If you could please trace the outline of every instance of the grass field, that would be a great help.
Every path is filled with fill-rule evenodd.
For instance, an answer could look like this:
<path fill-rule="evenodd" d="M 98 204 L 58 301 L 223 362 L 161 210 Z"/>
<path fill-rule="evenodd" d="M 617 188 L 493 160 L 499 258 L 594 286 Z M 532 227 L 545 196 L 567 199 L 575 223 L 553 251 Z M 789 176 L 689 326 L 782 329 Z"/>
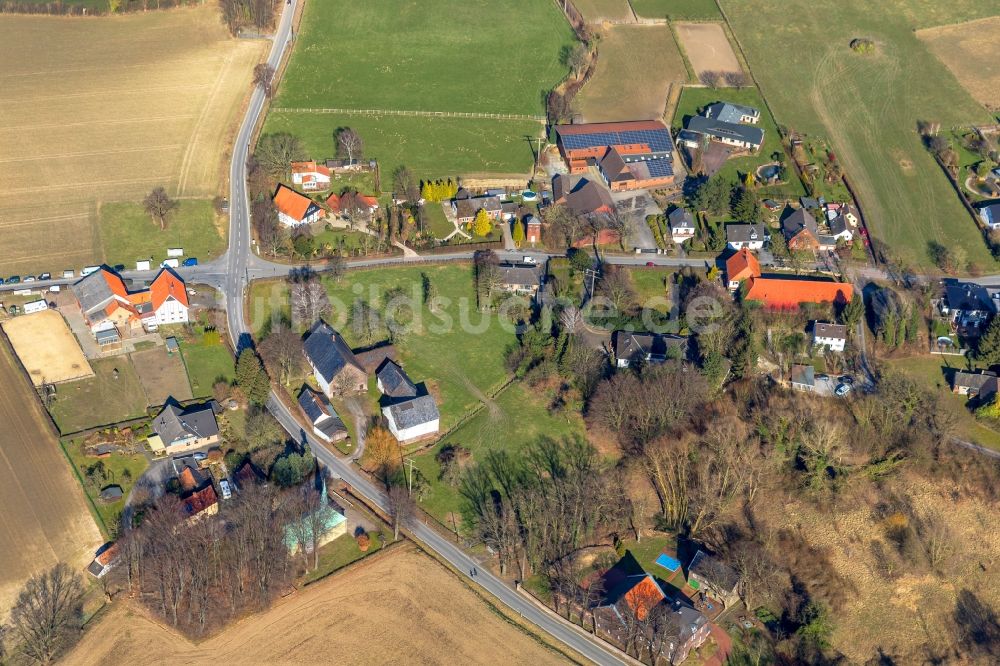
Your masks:
<path fill-rule="evenodd" d="M 296 663 L 453 663 L 476 664 L 513 663 L 547 664 L 566 663 L 566 659 L 503 617 L 447 569 L 407 545 L 363 561 L 342 572 L 277 601 L 270 610 L 241 620 L 214 636 L 196 645 L 123 601 L 92 626 L 63 663 L 74 665 L 138 662 L 204 664 L 246 663 L 248 649 L 252 649 L 252 661 L 261 664 Z"/>
<path fill-rule="evenodd" d="M 669 25 L 613 25 L 603 31 L 599 46 L 596 72 L 575 100 L 579 111 L 587 122 L 662 118 L 670 84 L 687 81 L 686 69 Z"/>
<path fill-rule="evenodd" d="M 366 155 L 378 158 L 383 174 L 390 174 L 400 165 L 407 165 L 418 178 L 450 177 L 483 173 L 529 173 L 532 166 L 532 146 L 542 130 L 541 124 L 533 121 L 385 116 L 341 116 L 330 114 L 305 114 L 282 112 L 270 112 L 264 126 L 265 133 L 288 132 L 300 137 L 311 155 L 330 155 L 334 150 L 332 135 L 334 128 L 345 124 L 358 131 L 364 139 Z"/>
<path fill-rule="evenodd" d="M 121 486 L 124 496 L 121 500 L 109 503 L 101 502 L 100 497 L 100 488 L 93 488 L 85 485 L 84 490 L 90 498 L 109 533 L 115 529 L 129 493 L 135 484 L 146 470 L 149 464 L 145 456 L 140 453 L 127 456 L 116 453 L 104 458 L 89 457 L 84 454 L 79 441 L 69 441 L 64 444 L 64 450 L 81 478 L 85 478 L 87 469 L 99 461 L 103 463 L 109 477 L 109 483 Z"/>
<path fill-rule="evenodd" d="M 212 388 L 216 381 L 220 380 L 230 382 L 234 379 L 234 360 L 227 347 L 221 343 L 209 344 L 201 341 L 197 342 L 190 342 L 182 339 L 179 343 L 184 363 L 186 367 L 192 395 L 197 398 L 212 396 Z"/>
<path fill-rule="evenodd" d="M 36 313 L 20 316 L 4 322 L 3 329 L 23 366 L 30 375 L 33 385 L 38 386 L 47 383 L 59 383 L 93 376 L 93 372 L 77 340 L 60 313 L 52 308 Z"/>
<path fill-rule="evenodd" d="M 715 0 L 631 0 L 632 7 L 640 17 L 651 18 L 661 18 L 668 17 L 672 20 L 692 19 L 696 20 L 711 19 L 719 19 L 720 15 Z"/>
<path fill-rule="evenodd" d="M 377 532 L 369 532 L 370 542 L 367 552 L 361 551 L 353 534 L 345 534 L 335 539 L 321 548 L 319 554 L 319 564 L 316 569 L 307 573 L 303 578 L 303 583 L 310 583 L 329 575 L 333 572 L 345 566 L 379 551 L 384 545 L 381 538 Z"/>
<path fill-rule="evenodd" d="M 178 210 L 173 212 L 166 229 L 161 230 L 144 211 L 141 204 L 128 202 L 111 203 L 102 205 L 99 211 L 99 227 L 104 260 L 108 265 L 125 264 L 128 269 L 134 268 L 135 260 L 150 259 L 157 265 L 167 258 L 167 248 L 183 248 L 185 257 L 194 257 L 203 262 L 216 258 L 226 250 L 225 226 L 217 223 L 216 216 L 210 200 L 181 200 Z"/>
<path fill-rule="evenodd" d="M 561 53 L 573 44 L 574 36 L 555 4 L 525 0 L 503 3 L 465 3 L 455 0 L 436 2 L 361 3 L 333 0 L 306 4 L 300 36 L 274 103 L 275 108 L 325 108 L 544 115 L 544 95 L 568 73 Z M 312 154 L 319 158 L 333 154 L 333 133 L 338 126 L 353 126 L 365 140 L 365 154 L 380 159 L 383 174 L 390 174 L 397 165 L 406 164 L 420 176 L 442 176 L 458 174 L 527 172 L 533 157 L 524 136 L 538 136 L 540 124 L 521 120 L 434 118 L 415 116 L 372 116 L 272 112 L 264 131 L 288 131 L 303 138 Z"/>
<path fill-rule="evenodd" d="M 422 207 L 422 214 L 426 221 L 427 230 L 436 238 L 443 239 L 451 234 L 455 231 L 455 225 L 447 219 L 441 204 L 433 202 L 429 202 Z"/>
<path fill-rule="evenodd" d="M 1000 110 L 1000 67 L 996 65 L 1000 52 L 1000 17 L 994 17 L 958 24 L 920 30 L 916 34 L 946 66 L 973 97 L 989 109 Z"/>
<path fill-rule="evenodd" d="M 148 350 L 136 352 L 130 355 L 131 360 L 142 385 L 148 405 L 155 406 L 163 405 L 169 397 L 181 402 L 192 398 L 192 392 L 183 360 L 177 355 L 169 355 L 164 346 L 157 346 Z"/>
<path fill-rule="evenodd" d="M 683 90 L 676 109 L 673 121 L 673 128 L 683 128 L 685 118 L 697 114 L 699 109 L 717 101 L 724 101 L 751 106 L 761 110 L 761 118 L 758 126 L 764 130 L 764 143 L 761 149 L 755 154 L 729 159 L 718 173 L 724 177 L 735 182 L 742 179 L 742 175 L 750 171 L 755 171 L 758 166 L 772 161 L 771 156 L 775 151 L 783 151 L 775 120 L 770 116 L 758 90 L 754 88 L 729 88 L 717 89 L 688 87 Z M 779 189 L 786 195 L 794 198 L 806 194 L 800 181 L 791 175 L 786 185 L 763 188 L 762 195 L 777 195 Z"/>
<path fill-rule="evenodd" d="M 460 445 L 470 450 L 476 459 L 481 459 L 490 449 L 502 449 L 513 453 L 542 436 L 558 439 L 570 435 L 584 435 L 583 420 L 579 414 L 568 410 L 562 414 L 552 416 L 547 409 L 549 399 L 544 392 L 534 390 L 519 382 L 513 384 L 502 392 L 483 409 L 428 451 L 414 458 L 423 477 L 428 480 L 429 490 L 420 503 L 427 511 L 446 524 L 451 525 L 449 513 L 460 511 L 462 501 L 457 489 L 439 479 L 440 467 L 435 458 L 436 453 L 446 444 Z"/>
<path fill-rule="evenodd" d="M 59 447 L 56 435 L 27 378 L 23 375 L 6 343 L 0 342 L 0 420 L 2 424 L 0 467 L 0 498 L 4 519 L 0 523 L 0 558 L 4 563 L 0 577 L 0 616 L 5 617 L 21 585 L 32 575 L 62 561 L 77 569 L 83 569 L 102 542 L 101 536 L 88 510 L 83 493 Z"/>
<path fill-rule="evenodd" d="M 161 184 L 172 194 L 187 197 L 211 197 L 221 191 L 232 132 L 241 112 L 241 102 L 250 90 L 251 72 L 267 45 L 261 40 L 232 40 L 220 20 L 216 2 L 204 6 L 87 20 L 60 17 L 0 15 L 0 43 L 5 46 L 0 78 L 4 91 L 0 104 L 0 146 L 0 227 L 5 251 L 0 258 L 0 274 L 55 272 L 98 262 L 104 257 L 97 215 L 99 203 L 140 200 L 150 189 Z"/>
<path fill-rule="evenodd" d="M 624 21 L 632 19 L 632 14 L 630 10 L 628 0 L 574 0 L 573 3 L 588 23 L 597 23 L 605 20 Z"/>
<path fill-rule="evenodd" d="M 92 361 L 95 377 L 60 385 L 49 410 L 61 433 L 67 434 L 93 427 L 116 423 L 145 415 L 148 402 L 137 373 L 127 356 L 111 357 Z M 119 371 L 115 378 L 115 370 Z"/>
<path fill-rule="evenodd" d="M 427 273 L 441 297 L 448 300 L 439 318 L 422 305 L 416 311 L 421 321 L 397 347 L 406 370 L 414 382 L 426 382 L 428 390 L 438 398 L 442 431 L 482 401 L 486 393 L 502 384 L 507 376 L 503 363 L 505 349 L 516 340 L 511 328 L 502 326 L 497 315 L 477 312 L 471 264 L 450 264 L 441 266 L 399 267 L 349 271 L 340 284 L 325 282 L 335 313 L 328 319 L 354 348 L 368 344 L 347 323 L 347 312 L 358 296 L 370 303 L 379 304 L 385 292 L 401 286 L 420 303 L 421 273 Z M 252 286 L 250 307 L 251 327 L 258 334 L 272 315 L 288 317 L 287 286 L 283 283 L 259 283 Z"/>
<path fill-rule="evenodd" d="M 738 73 L 743 71 L 738 59 L 721 24 L 715 23 L 693 22 L 695 23 L 679 23 L 675 25 L 679 40 L 691 65 L 695 75 L 700 77 L 703 72 L 733 72 Z"/>
<path fill-rule="evenodd" d="M 992 11 L 986 4 L 969 0 L 937 4 L 928 0 L 903 0 L 893 3 L 870 3 L 859 0 L 767 0 L 751 3 L 723 0 L 723 5 L 764 94 L 782 124 L 797 131 L 828 136 L 832 147 L 858 194 L 871 232 L 905 260 L 918 266 L 929 266 L 928 241 L 964 247 L 970 260 L 987 269 L 995 266 L 977 229 L 915 131 L 917 120 L 932 119 L 946 127 L 989 121 L 988 115 L 912 31 L 917 28 L 960 22 L 987 15 Z M 849 49 L 849 41 L 861 35 L 875 40 L 875 52 L 862 56 Z M 785 52 L 796 53 L 796 58 L 775 58 L 776 44 Z"/>

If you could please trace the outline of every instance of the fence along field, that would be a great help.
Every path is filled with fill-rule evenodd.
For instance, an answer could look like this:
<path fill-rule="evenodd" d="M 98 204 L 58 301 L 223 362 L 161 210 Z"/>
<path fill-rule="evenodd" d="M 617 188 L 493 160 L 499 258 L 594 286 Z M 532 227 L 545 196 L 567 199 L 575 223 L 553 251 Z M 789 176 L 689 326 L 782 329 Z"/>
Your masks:
<path fill-rule="evenodd" d="M 164 185 L 172 194 L 184 197 L 210 197 L 221 191 L 231 134 L 240 113 L 241 100 L 250 92 L 252 69 L 267 45 L 264 41 L 232 39 L 222 24 L 215 2 L 198 7 L 93 19 L 35 16 L 0 15 L 0 146 L 0 234 L 4 239 L 0 262 L 0 275 L 78 268 L 104 259 L 97 224 L 98 202 L 140 200 L 153 186 Z"/>
<path fill-rule="evenodd" d="M 987 4 L 971 0 L 932 3 L 925 0 L 902 0 L 892 3 L 871 3 L 861 0 L 766 0 L 750 3 L 722 0 L 721 5 L 778 123 L 792 130 L 828 137 L 861 202 L 872 235 L 888 243 L 893 253 L 915 267 L 930 267 L 929 240 L 964 249 L 970 263 L 990 272 L 995 266 L 980 233 L 931 155 L 925 150 L 916 131 L 917 120 L 934 120 L 946 127 L 990 122 L 990 117 L 914 34 L 914 29 L 966 21 L 996 11 Z M 877 48 L 870 54 L 854 53 L 848 44 L 857 36 L 873 39 Z"/>
<path fill-rule="evenodd" d="M 0 339 L 0 477 L 0 506 L 3 512 L 0 528 L 0 617 L 6 617 L 21 585 L 32 575 L 62 561 L 79 570 L 86 566 L 102 538 L 88 510 L 81 487 L 70 471 L 69 463 L 61 452 L 54 432 L 32 387 L 20 368 L 5 340 Z"/>

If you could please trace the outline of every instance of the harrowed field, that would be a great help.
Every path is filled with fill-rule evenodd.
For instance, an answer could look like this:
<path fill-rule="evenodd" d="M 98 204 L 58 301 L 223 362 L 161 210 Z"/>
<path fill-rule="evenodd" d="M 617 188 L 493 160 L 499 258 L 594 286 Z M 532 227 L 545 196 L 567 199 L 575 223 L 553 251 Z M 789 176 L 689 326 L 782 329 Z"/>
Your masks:
<path fill-rule="evenodd" d="M 989 122 L 989 116 L 913 31 L 917 29 L 975 19 L 996 12 L 986 3 L 964 0 L 942 3 L 925 0 L 904 0 L 894 3 L 871 3 L 860 0 L 766 0 L 750 3 L 722 0 L 735 34 L 745 50 L 750 66 L 779 123 L 795 131 L 828 137 L 859 197 L 872 234 L 889 245 L 892 253 L 916 267 L 929 267 L 928 243 L 933 241 L 964 249 L 970 262 L 987 270 L 995 267 L 979 232 L 931 155 L 923 147 L 916 130 L 917 120 L 934 120 L 946 127 Z M 858 54 L 849 47 L 852 38 L 870 38 L 877 44 L 873 53 Z M 779 57 L 792 52 L 796 57 Z"/>
<path fill-rule="evenodd" d="M 501 114 L 543 117 L 545 94 L 568 73 L 562 55 L 574 44 L 574 34 L 554 3 L 523 0 L 501 3 L 465 3 L 455 0 L 427 3 L 413 1 L 361 3 L 333 0 L 307 4 L 291 61 L 279 87 L 264 132 L 287 131 L 302 137 L 318 159 L 332 155 L 334 129 L 349 125 L 359 130 L 366 142 L 366 156 L 381 159 L 384 174 L 403 163 L 425 176 L 444 176 L 471 172 L 526 173 L 533 157 L 525 135 L 537 136 L 541 128 L 539 121 L 484 118 L 468 119 L 387 115 L 376 118 L 349 113 L 288 113 L 282 109 L 326 109 Z"/>

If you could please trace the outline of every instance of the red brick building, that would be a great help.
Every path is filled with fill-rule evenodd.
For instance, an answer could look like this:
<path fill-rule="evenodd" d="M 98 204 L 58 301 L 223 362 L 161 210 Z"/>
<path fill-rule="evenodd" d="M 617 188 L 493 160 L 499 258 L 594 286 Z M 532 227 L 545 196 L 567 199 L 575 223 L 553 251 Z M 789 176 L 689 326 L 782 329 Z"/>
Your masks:
<path fill-rule="evenodd" d="M 673 144 L 669 130 L 661 121 L 629 121 L 619 122 L 556 126 L 558 146 L 571 174 L 584 173 L 591 165 L 598 168 L 605 182 L 612 191 L 623 191 L 637 189 L 653 189 L 670 185 L 674 182 L 673 161 Z"/>

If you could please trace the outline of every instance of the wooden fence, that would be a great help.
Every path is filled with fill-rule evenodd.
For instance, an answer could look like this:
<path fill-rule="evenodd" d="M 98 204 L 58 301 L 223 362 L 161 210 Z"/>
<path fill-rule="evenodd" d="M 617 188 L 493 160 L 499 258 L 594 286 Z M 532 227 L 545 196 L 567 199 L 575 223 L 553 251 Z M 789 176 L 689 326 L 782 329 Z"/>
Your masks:
<path fill-rule="evenodd" d="M 307 108 L 271 107 L 273 112 L 317 114 L 357 115 L 380 116 L 406 116 L 504 120 L 524 120 L 545 123 L 545 116 L 521 114 L 474 112 L 430 111 L 387 109 L 356 109 L 334 108 Z"/>

